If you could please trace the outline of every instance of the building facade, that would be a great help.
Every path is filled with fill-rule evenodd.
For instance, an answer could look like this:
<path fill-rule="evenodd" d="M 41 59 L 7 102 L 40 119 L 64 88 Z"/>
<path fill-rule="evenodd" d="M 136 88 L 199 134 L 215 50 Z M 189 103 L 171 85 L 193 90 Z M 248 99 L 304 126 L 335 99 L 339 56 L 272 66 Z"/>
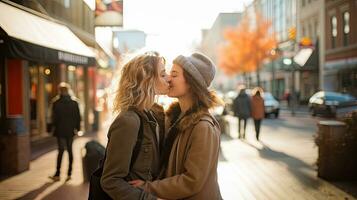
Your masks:
<path fill-rule="evenodd" d="M 93 14 L 69 17 L 71 12 L 64 12 L 65 9 L 76 11 L 82 10 L 76 6 L 85 6 L 82 1 L 14 1 L 4 0 L 0 2 L 0 73 L 1 91 L 0 142 L 3 148 L 0 157 L 0 174 L 7 174 L 16 173 L 28 169 L 31 153 L 38 147 L 47 143 L 54 143 L 54 139 L 48 131 L 47 126 L 50 122 L 49 111 L 51 99 L 57 94 L 57 85 L 64 80 L 71 85 L 73 95 L 79 99 L 81 113 L 83 121 L 82 130 L 90 131 L 94 116 L 96 61 L 94 51 L 88 46 L 95 27 L 90 28 L 90 24 L 85 21 L 76 21 L 75 19 L 85 18 L 89 21 Z M 53 4 L 49 2 L 66 2 L 70 4 Z M 72 29 L 80 30 L 76 35 Z M 59 11 L 63 13 L 54 13 Z"/>
<path fill-rule="evenodd" d="M 146 46 L 146 36 L 145 32 L 138 30 L 121 30 L 119 31 L 114 31 L 113 34 L 113 47 L 119 52 L 123 53 L 127 53 L 134 52 L 143 48 Z"/>
<path fill-rule="evenodd" d="M 303 56 L 302 64 L 298 66 L 300 75 L 299 77 L 300 93 L 300 100 L 306 102 L 317 91 L 322 89 L 322 78 L 323 74 L 324 58 L 325 48 L 323 43 L 325 34 L 324 29 L 324 8 L 324 0 L 303 0 L 298 2 L 297 7 L 297 34 L 296 38 L 298 51 L 297 53 L 302 52 L 307 49 L 311 49 L 311 51 Z"/>
<path fill-rule="evenodd" d="M 217 17 L 213 24 L 211 28 L 207 30 L 202 30 L 202 38 L 200 48 L 200 50 L 211 58 L 214 63 L 218 66 L 218 61 L 219 50 L 220 46 L 224 43 L 224 38 L 223 33 L 226 28 L 238 26 L 239 23 L 242 17 L 242 13 L 220 13 Z M 215 81 L 215 87 L 220 90 L 225 91 L 229 90 L 234 89 L 236 85 L 239 81 L 239 77 L 234 77 L 227 79 L 227 75 L 222 72 L 219 67 L 218 67 L 216 76 Z"/>
<path fill-rule="evenodd" d="M 357 96 L 357 2 L 354 0 L 325 0 L 326 7 L 325 8 L 325 31 L 326 35 L 325 40 L 326 51 L 325 53 L 324 78 L 324 90 L 344 92 Z"/>
<path fill-rule="evenodd" d="M 297 24 L 296 12 L 297 0 L 254 0 L 247 8 L 243 14 L 252 15 L 256 12 L 260 13 L 265 19 L 271 21 L 271 30 L 276 36 L 278 45 L 275 53 L 279 54 L 278 59 L 272 60 L 266 60 L 260 71 L 261 75 L 261 86 L 264 90 L 269 91 L 278 99 L 282 99 L 284 95 L 287 91 L 291 91 L 293 86 L 296 88 L 298 87 L 297 81 L 298 77 L 298 73 L 291 73 L 291 66 L 284 64 L 283 59 L 285 57 L 292 58 L 296 50 L 295 47 L 295 43 L 289 39 L 289 29 L 296 28 Z M 257 82 L 255 72 L 250 74 L 251 87 L 256 85 Z"/>

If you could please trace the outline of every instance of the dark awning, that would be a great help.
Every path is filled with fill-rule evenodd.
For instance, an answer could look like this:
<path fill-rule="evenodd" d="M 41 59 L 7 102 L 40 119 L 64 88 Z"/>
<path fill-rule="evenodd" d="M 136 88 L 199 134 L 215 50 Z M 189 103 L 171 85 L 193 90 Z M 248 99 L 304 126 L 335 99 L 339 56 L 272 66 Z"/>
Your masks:
<path fill-rule="evenodd" d="M 66 26 L 30 13 L 2 2 L 0 2 L 0 43 L 3 53 L 5 53 L 7 57 L 14 58 L 20 58 L 32 61 L 51 63 L 66 63 L 76 65 L 95 65 L 95 56 L 93 51 L 91 50 Z"/>

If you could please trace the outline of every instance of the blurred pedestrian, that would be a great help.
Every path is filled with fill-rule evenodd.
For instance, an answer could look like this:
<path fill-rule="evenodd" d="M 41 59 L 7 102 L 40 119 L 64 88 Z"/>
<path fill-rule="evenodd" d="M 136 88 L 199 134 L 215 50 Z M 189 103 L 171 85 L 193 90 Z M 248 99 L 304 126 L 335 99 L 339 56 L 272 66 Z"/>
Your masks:
<path fill-rule="evenodd" d="M 121 77 L 114 102 L 114 110 L 118 115 L 110 126 L 108 133 L 108 141 L 102 174 L 100 178 L 100 186 L 105 193 L 112 199 L 129 199 L 156 200 L 158 198 L 151 194 L 142 190 L 133 187 L 127 182 L 136 179 L 143 179 L 148 182 L 154 180 L 158 177 L 160 170 L 160 156 L 161 148 L 164 143 L 164 113 L 162 107 L 155 103 L 155 95 L 166 95 L 169 89 L 168 79 L 165 69 L 165 59 L 156 52 L 148 52 L 137 56 L 124 65 L 121 72 Z M 90 199 L 96 199 L 90 192 Z"/>
<path fill-rule="evenodd" d="M 70 84 L 63 82 L 61 82 L 58 87 L 59 95 L 55 97 L 52 101 L 52 114 L 51 112 L 52 125 L 50 129 L 52 129 L 55 137 L 57 137 L 58 150 L 57 163 L 55 175 L 48 177 L 55 181 L 60 181 L 60 170 L 61 166 L 62 158 L 65 148 L 67 149 L 69 160 L 69 164 L 68 168 L 66 181 L 71 180 L 73 159 L 72 146 L 74 136 L 80 129 L 80 122 L 81 120 L 78 103 L 75 97 L 70 96 Z"/>
<path fill-rule="evenodd" d="M 256 138 L 259 142 L 259 138 L 261 123 L 265 115 L 264 99 L 262 98 L 263 90 L 260 88 L 258 87 L 253 90 L 253 94 L 251 102 L 251 105 L 252 117 L 254 121 L 255 130 L 256 134 Z"/>
<path fill-rule="evenodd" d="M 284 95 L 284 99 L 286 100 L 288 108 L 289 106 L 290 108 L 291 103 L 290 105 L 291 99 L 291 95 L 289 90 L 286 90 Z"/>
<path fill-rule="evenodd" d="M 234 99 L 233 104 L 234 114 L 237 118 L 238 116 L 238 134 L 239 134 L 238 138 L 242 138 L 245 139 L 246 127 L 248 118 L 250 118 L 251 114 L 251 102 L 250 98 L 246 92 L 244 87 L 243 86 L 240 90 L 239 95 Z M 243 126 L 243 130 L 241 130 L 241 122 L 242 120 L 244 124 Z"/>
<path fill-rule="evenodd" d="M 220 138 L 220 132 L 219 125 L 215 118 L 210 114 L 209 109 L 223 104 L 223 101 L 213 92 L 208 89 L 215 75 L 215 66 L 209 58 L 199 53 L 195 53 L 190 56 L 178 56 L 174 61 L 169 80 L 170 88 L 168 96 L 178 98 L 178 103 L 172 103 L 167 113 L 167 121 L 170 125 L 168 131 L 162 158 L 162 179 L 153 181 L 145 181 L 136 180 L 130 183 L 136 186 L 140 186 L 145 190 L 150 192 L 164 199 L 179 199 L 218 200 L 222 199 L 218 183 L 217 167 L 219 154 Z"/>

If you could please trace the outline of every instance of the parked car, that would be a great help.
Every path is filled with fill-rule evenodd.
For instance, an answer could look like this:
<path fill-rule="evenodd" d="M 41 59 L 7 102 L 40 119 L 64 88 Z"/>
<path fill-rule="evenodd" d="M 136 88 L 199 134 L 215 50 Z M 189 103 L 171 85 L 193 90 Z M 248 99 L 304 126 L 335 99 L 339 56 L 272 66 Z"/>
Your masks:
<path fill-rule="evenodd" d="M 234 111 L 233 113 L 233 102 L 236 97 L 237 97 L 238 93 L 235 91 L 234 90 L 227 92 L 224 96 L 223 94 L 223 99 L 225 103 L 224 113 L 226 114 L 233 115 Z"/>
<path fill-rule="evenodd" d="M 263 96 L 265 109 L 265 117 L 267 117 L 272 114 L 274 114 L 275 118 L 278 118 L 280 109 L 280 103 L 276 100 L 272 94 L 268 92 L 264 92 Z"/>
<path fill-rule="evenodd" d="M 349 94 L 345 94 L 334 92 L 321 91 L 316 93 L 309 99 L 309 103 L 308 105 L 312 116 L 321 115 L 330 117 L 334 117 L 338 114 L 339 110 L 345 110 L 349 108 L 354 109 L 356 109 L 357 103 L 357 99 Z"/>
<path fill-rule="evenodd" d="M 264 102 L 265 108 L 265 117 L 269 117 L 272 113 L 276 119 L 277 117 L 278 119 L 280 108 L 280 103 L 274 98 L 272 94 L 268 92 L 264 92 L 263 95 Z M 229 114 L 233 115 L 233 102 L 236 97 L 237 97 L 238 93 L 235 91 L 231 91 L 226 94 L 224 99 L 226 104 L 226 110 L 228 113 Z M 252 96 L 252 90 L 250 89 L 246 89 L 246 93 L 250 96 Z"/>

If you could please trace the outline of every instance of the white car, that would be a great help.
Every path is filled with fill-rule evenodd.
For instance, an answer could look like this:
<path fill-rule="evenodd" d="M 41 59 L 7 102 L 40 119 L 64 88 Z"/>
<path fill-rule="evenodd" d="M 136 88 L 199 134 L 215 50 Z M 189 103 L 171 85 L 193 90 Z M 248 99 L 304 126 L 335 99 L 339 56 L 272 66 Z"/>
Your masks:
<path fill-rule="evenodd" d="M 278 118 L 279 114 L 280 106 L 279 102 L 276 100 L 272 94 L 268 92 L 264 92 L 263 96 L 264 100 L 265 111 L 265 115 L 267 118 L 270 114 L 274 114 L 275 118 Z"/>

